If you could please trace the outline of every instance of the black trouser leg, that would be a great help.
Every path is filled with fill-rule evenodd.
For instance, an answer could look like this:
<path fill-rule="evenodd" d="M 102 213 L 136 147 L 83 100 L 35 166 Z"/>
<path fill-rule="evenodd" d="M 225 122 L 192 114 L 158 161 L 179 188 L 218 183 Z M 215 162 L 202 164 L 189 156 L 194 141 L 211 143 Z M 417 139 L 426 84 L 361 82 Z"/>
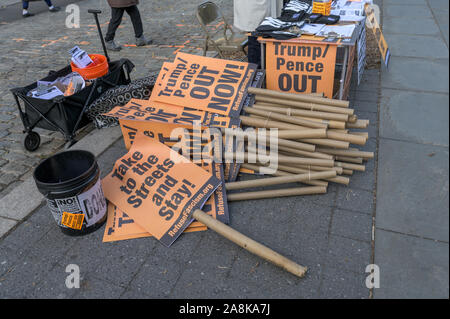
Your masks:
<path fill-rule="evenodd" d="M 132 22 L 135 34 L 135 37 L 138 38 L 142 36 L 143 34 L 143 27 L 141 18 L 140 13 L 137 6 L 135 4 L 134 6 L 126 7 L 125 9 L 127 13 L 130 17 Z"/>
<path fill-rule="evenodd" d="M 120 24 L 121 23 L 124 11 L 124 8 L 111 8 L 111 18 L 109 23 L 107 32 L 105 37 L 105 41 L 111 41 L 115 38 L 115 33 Z"/>

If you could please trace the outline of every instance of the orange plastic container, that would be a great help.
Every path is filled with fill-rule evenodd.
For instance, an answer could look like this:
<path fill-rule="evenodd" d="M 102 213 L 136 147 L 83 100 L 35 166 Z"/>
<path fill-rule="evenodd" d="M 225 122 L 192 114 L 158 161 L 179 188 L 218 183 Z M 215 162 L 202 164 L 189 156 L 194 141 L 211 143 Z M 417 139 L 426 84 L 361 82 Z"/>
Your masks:
<path fill-rule="evenodd" d="M 330 0 L 314 0 L 313 2 L 313 6 L 312 13 L 319 13 L 326 16 L 330 15 L 332 1 Z"/>
<path fill-rule="evenodd" d="M 94 61 L 95 65 L 86 67 L 87 68 L 77 68 L 73 62 L 71 60 L 71 68 L 73 72 L 77 72 L 78 73 L 86 80 L 93 80 L 97 78 L 101 77 L 107 74 L 108 72 L 109 66 L 106 58 L 104 55 L 96 54 L 90 54 L 89 57 Z"/>

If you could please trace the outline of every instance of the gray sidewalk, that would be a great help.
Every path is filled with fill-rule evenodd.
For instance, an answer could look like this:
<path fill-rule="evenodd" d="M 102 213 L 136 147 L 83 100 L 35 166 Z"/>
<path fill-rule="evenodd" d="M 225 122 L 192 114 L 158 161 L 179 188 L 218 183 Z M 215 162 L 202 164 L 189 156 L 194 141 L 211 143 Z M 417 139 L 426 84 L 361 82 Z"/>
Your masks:
<path fill-rule="evenodd" d="M 184 234 L 168 249 L 151 237 L 110 243 L 101 243 L 105 226 L 91 234 L 81 237 L 68 237 L 61 233 L 44 203 L 0 241 L 0 298 L 230 298 L 370 298 L 370 291 L 365 284 L 365 267 L 371 263 L 372 249 L 372 218 L 374 211 L 376 164 L 372 159 L 367 165 L 366 172 L 354 172 L 349 188 L 341 185 L 329 185 L 328 194 L 230 203 L 229 207 L 232 227 L 293 260 L 309 268 L 306 278 L 300 279 L 260 259 L 211 231 Z M 109 173 L 115 160 L 126 152 L 121 138 L 97 158 L 103 176 Z M 354 103 L 357 116 L 371 119 L 370 133 L 377 134 L 377 97 L 372 96 L 372 100 Z M 81 276 L 81 288 L 69 289 L 65 286 L 66 268 L 70 264 L 79 265 Z M 379 74 L 378 70 L 367 71 L 362 88 L 371 85 L 378 86 Z M 363 150 L 376 152 L 376 135 L 372 135 Z M 365 93 L 354 88 L 351 95 L 358 96 Z M 83 140 L 84 145 L 95 145 L 97 143 Z M 109 135 L 107 131 L 101 130 L 102 134 Z"/>
<path fill-rule="evenodd" d="M 449 298 L 448 274 L 449 268 L 449 177 L 448 173 L 449 145 L 449 100 L 448 89 L 449 85 L 448 60 L 449 5 L 447 0 L 383 0 L 383 32 L 391 49 L 392 56 L 389 70 L 383 69 L 381 75 L 380 129 L 376 209 L 375 262 L 380 268 L 381 276 L 380 288 L 374 291 L 374 298 Z"/>
<path fill-rule="evenodd" d="M 28 184 L 26 192 L 9 185 L 6 190 L 18 190 L 0 197 L 0 208 L 13 207 L 3 199 L 13 199 L 15 207 L 33 207 L 23 216 L 17 216 L 16 209 L 0 209 L 0 298 L 290 298 L 384 298 L 429 297 L 448 298 L 448 10 L 448 5 L 438 1 L 401 0 L 385 1 L 382 7 L 385 19 L 383 31 L 393 54 L 389 70 L 366 70 L 360 87 L 352 83 L 351 104 L 359 118 L 370 119 L 369 140 L 362 150 L 375 152 L 375 158 L 367 163 L 366 172 L 355 172 L 348 187 L 330 184 L 328 194 L 280 199 L 238 202 L 229 204 L 232 227 L 309 268 L 306 278 L 299 279 L 254 256 L 211 231 L 183 234 L 171 248 L 166 248 L 152 238 L 145 238 L 102 244 L 104 226 L 92 234 L 81 237 L 67 237 L 60 232 L 27 173 L 19 176 Z M 163 61 L 170 60 L 177 48 L 169 46 L 180 45 L 200 34 L 193 18 L 195 4 L 188 1 L 167 1 L 159 3 L 141 2 L 141 12 L 150 12 L 145 16 L 146 26 L 155 33 L 156 45 L 142 50 L 127 48 L 113 57 L 128 57 L 139 66 L 132 75 L 134 79 L 159 69 Z M 7 32 L 0 28 L 0 40 L 11 47 L 0 46 L 1 54 L 27 50 L 31 61 L 42 51 L 43 65 L 33 66 L 28 74 L 21 73 L 8 80 L 8 85 L 18 80 L 27 83 L 51 63 L 65 64 L 65 59 L 52 53 L 67 47 L 71 42 L 63 37 L 69 34 L 101 51 L 94 28 L 84 25 L 81 30 L 48 34 L 49 47 L 26 38 L 28 46 L 20 47 L 24 41 L 3 38 Z M 98 160 L 103 176 L 109 172 L 115 160 L 125 152 L 118 128 L 109 130 L 94 131 L 81 141 L 81 146 L 98 149 Z M 381 268 L 381 288 L 370 290 L 366 287 L 366 266 L 373 263 Z M 68 264 L 78 264 L 81 274 L 81 288 L 69 290 L 65 284 Z M 406 23 L 402 9 L 426 26 L 421 29 Z M 123 44 L 131 33 L 128 20 L 118 37 Z M 107 136 L 115 142 L 103 152 L 98 139 Z M 8 64 L 15 59 L 9 58 L 2 62 L 5 76 L 14 72 Z M 2 108 L 10 103 L 6 96 L 0 100 L 0 112 L 15 114 Z M 231 14 L 232 0 L 223 0 L 219 4 Z M 87 0 L 80 3 L 84 11 L 98 0 Z M 181 16 L 183 27 L 168 31 Z M 195 46 L 185 45 L 180 50 L 195 53 Z M 46 144 L 58 149 L 57 143 L 52 139 Z M 34 25 L 36 33 L 42 32 L 43 25 Z M 15 27 L 32 28 L 20 21 Z M 104 14 L 101 22 L 104 26 L 108 16 Z M 16 117 L 12 127 L 19 125 Z"/>
<path fill-rule="evenodd" d="M 61 234 L 30 178 L 26 179 L 27 191 L 11 192 L 0 200 L 0 220 L 6 228 L 5 234 L 0 241 L 0 298 L 34 297 L 39 298 L 101 297 L 142 298 L 340 298 L 369 298 L 371 293 L 365 284 L 365 267 L 372 262 L 372 234 L 376 173 L 376 160 L 370 160 L 365 172 L 354 172 L 349 187 L 330 185 L 328 194 L 284 199 L 239 202 L 230 204 L 231 226 L 301 264 L 310 267 L 306 278 L 299 279 L 254 256 L 210 231 L 182 235 L 171 248 L 167 249 L 151 238 L 146 238 L 110 243 L 101 243 L 104 227 L 92 234 L 77 238 L 68 237 Z M 157 45 L 140 50 L 128 47 L 112 57 L 129 57 L 137 66 L 133 77 L 144 76 L 147 72 L 159 70 L 163 61 L 172 59 L 173 53 L 179 49 L 188 52 L 199 52 L 194 44 L 200 32 L 193 16 L 196 3 L 169 1 L 157 4 L 146 2 L 141 4 L 141 12 L 149 12 L 145 17 L 148 28 L 153 31 Z M 378 95 L 361 91 L 365 88 L 379 86 L 379 70 L 367 70 L 361 88 L 352 87 L 352 103 L 359 118 L 370 118 L 369 141 L 363 149 L 376 153 L 378 128 Z M 103 175 L 107 174 L 115 161 L 125 151 L 120 136 L 118 141 L 99 156 L 99 163 Z M 65 286 L 66 268 L 70 263 L 79 265 L 82 279 L 80 289 L 69 289 Z M 51 49 L 47 46 L 42 49 L 48 55 L 41 58 L 49 64 L 51 54 L 70 45 L 70 41 L 52 33 Z M 72 36 L 87 32 L 85 39 L 77 38 L 81 42 L 86 41 L 99 50 L 95 28 L 86 26 L 81 30 L 68 32 Z M 123 45 L 130 33 L 129 22 L 118 35 L 118 39 Z M 232 0 L 219 2 L 230 17 Z M 84 145 L 97 146 L 97 141 L 91 141 L 92 134 L 82 141 Z M 18 207 L 26 207 L 31 214 L 18 217 Z M 94 1 L 88 0 L 80 2 L 82 10 L 86 10 Z M 28 44 L 38 51 L 41 44 L 28 39 Z M 55 57 L 54 63 L 64 64 L 65 58 Z M 353 104 L 356 98 L 365 95 L 367 99 Z M 113 135 L 101 130 L 98 134 Z M 105 24 L 106 18 L 103 14 L 101 24 Z M 18 25 L 26 27 L 21 20 Z M 192 43 L 183 45 L 188 39 Z M 92 21 L 84 16 L 85 21 Z"/>

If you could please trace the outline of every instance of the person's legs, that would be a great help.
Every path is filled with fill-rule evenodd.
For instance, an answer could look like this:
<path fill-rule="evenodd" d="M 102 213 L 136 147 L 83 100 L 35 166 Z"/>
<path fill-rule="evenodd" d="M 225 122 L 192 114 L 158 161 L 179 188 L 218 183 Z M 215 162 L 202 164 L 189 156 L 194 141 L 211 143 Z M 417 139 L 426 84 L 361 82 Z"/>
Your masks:
<path fill-rule="evenodd" d="M 148 40 L 144 38 L 143 31 L 142 21 L 141 18 L 140 13 L 136 5 L 135 5 L 125 8 L 125 9 L 127 13 L 130 17 L 132 22 L 135 34 L 136 40 L 136 45 L 138 46 L 142 46 L 150 44 L 154 41 Z"/>
<path fill-rule="evenodd" d="M 22 0 L 22 5 L 23 9 L 22 16 L 25 17 L 29 17 L 35 15 L 33 14 L 28 12 L 29 2 L 30 1 Z"/>
<path fill-rule="evenodd" d="M 33 14 L 28 12 L 29 3 L 30 2 L 26 0 L 22 0 L 23 11 L 22 15 L 24 16 L 22 17 L 29 17 L 35 15 Z M 60 7 L 57 7 L 52 4 L 51 0 L 44 0 L 47 5 L 48 5 L 50 13 L 51 12 L 56 12 L 60 11 Z"/>
<path fill-rule="evenodd" d="M 51 1 L 52 0 L 44 0 L 47 5 L 48 5 L 50 13 L 51 12 L 55 12 L 60 11 L 61 8 L 59 7 L 54 6 Z"/>
<path fill-rule="evenodd" d="M 105 39 L 108 49 L 115 51 L 121 50 L 120 46 L 118 46 L 113 42 L 115 35 L 116 31 L 120 24 L 122 20 L 124 9 L 122 8 L 111 8 L 111 17 L 106 34 Z"/>
<path fill-rule="evenodd" d="M 132 5 L 134 6 L 126 7 L 125 9 L 128 15 L 130 16 L 132 24 L 134 29 L 135 35 L 136 38 L 140 38 L 143 34 L 143 28 L 140 13 L 136 5 Z"/>

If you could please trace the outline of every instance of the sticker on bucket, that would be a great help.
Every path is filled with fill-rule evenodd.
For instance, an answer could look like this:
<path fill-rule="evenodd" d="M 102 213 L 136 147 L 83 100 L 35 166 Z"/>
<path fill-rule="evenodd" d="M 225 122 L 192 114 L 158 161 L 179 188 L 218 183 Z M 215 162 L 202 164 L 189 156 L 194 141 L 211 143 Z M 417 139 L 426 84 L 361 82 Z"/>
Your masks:
<path fill-rule="evenodd" d="M 107 205 L 105 197 L 103 193 L 100 179 L 98 179 L 97 183 L 91 188 L 86 192 L 78 195 L 79 202 L 81 206 L 81 210 L 84 212 L 86 221 L 88 227 L 96 223 L 105 216 L 107 209 Z"/>
<path fill-rule="evenodd" d="M 65 212 L 64 212 L 62 216 L 61 224 L 64 226 L 74 229 L 81 230 L 82 226 L 83 226 L 84 214 L 80 213 L 81 214 L 73 214 Z"/>
<path fill-rule="evenodd" d="M 82 229 L 80 228 L 71 227 L 72 223 L 67 221 L 69 217 L 74 214 L 82 214 L 84 217 L 82 222 L 88 227 L 98 222 L 106 214 L 107 208 L 107 204 L 101 186 L 101 180 L 99 179 L 94 186 L 93 186 L 87 191 L 77 196 L 47 200 L 47 203 L 55 219 L 59 226 L 76 229 Z"/>

